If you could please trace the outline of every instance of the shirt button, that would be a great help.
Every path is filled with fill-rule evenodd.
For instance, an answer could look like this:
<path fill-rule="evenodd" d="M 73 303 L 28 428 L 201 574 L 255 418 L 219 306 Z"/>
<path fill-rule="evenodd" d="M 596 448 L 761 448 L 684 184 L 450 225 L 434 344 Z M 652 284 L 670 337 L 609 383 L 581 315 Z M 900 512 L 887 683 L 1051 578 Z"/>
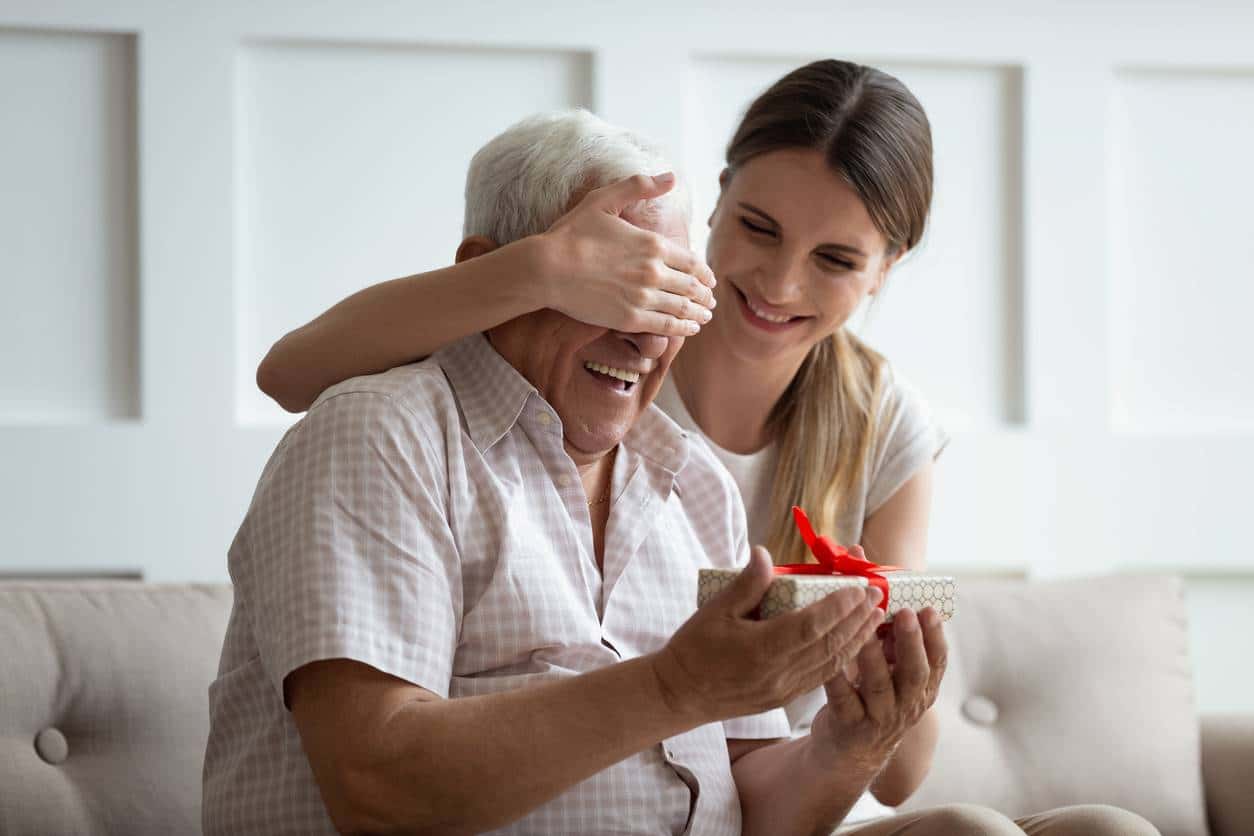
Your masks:
<path fill-rule="evenodd" d="M 541 425 L 547 426 L 551 424 L 553 419 L 547 412 L 540 412 L 538 415 L 538 420 Z"/>
<path fill-rule="evenodd" d="M 572 484 L 573 480 L 569 475 L 563 474 L 557 480 L 559 485 L 563 487 L 568 487 Z"/>

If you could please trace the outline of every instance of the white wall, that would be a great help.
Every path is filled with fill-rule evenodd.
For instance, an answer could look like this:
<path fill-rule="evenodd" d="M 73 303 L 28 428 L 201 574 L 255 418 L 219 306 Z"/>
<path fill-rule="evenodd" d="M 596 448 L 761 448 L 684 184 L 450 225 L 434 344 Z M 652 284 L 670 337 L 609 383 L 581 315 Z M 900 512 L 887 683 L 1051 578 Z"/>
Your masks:
<path fill-rule="evenodd" d="M 1254 298 L 1254 239 L 1246 230 L 1254 184 L 1254 7 L 1211 0 L 1200 5 L 900 1 L 891 5 L 782 0 L 769 4 L 538 3 L 525 16 L 512 4 L 286 3 L 0 2 L 0 522 L 7 537 L 0 572 L 139 571 L 152 580 L 224 580 L 227 547 L 264 461 L 290 419 L 256 392 L 251 374 L 275 338 L 361 284 L 448 263 L 458 241 L 463 170 L 475 148 L 530 111 L 582 104 L 664 141 L 694 176 L 699 220 L 710 210 L 723 145 L 746 102 L 783 71 L 814 57 L 844 56 L 886 67 L 911 85 L 932 116 L 938 161 L 934 221 L 923 250 L 902 269 L 862 330 L 924 392 L 955 438 L 940 467 L 931 556 L 934 566 L 961 572 L 1055 576 L 1114 571 L 1177 571 L 1188 578 L 1200 701 L 1207 708 L 1254 708 L 1254 673 L 1235 665 L 1254 629 L 1254 561 L 1241 528 L 1254 462 L 1254 341 L 1248 321 Z"/>

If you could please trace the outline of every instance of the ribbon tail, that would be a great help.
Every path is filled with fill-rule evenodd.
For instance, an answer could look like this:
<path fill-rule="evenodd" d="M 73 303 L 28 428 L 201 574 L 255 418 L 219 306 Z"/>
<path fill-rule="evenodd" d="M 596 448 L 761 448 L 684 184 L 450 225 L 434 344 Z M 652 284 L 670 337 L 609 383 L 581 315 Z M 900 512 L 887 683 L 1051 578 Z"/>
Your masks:
<path fill-rule="evenodd" d="M 792 510 L 795 523 L 805 544 L 812 550 L 817 539 L 810 522 L 804 511 L 798 506 L 793 506 Z"/>

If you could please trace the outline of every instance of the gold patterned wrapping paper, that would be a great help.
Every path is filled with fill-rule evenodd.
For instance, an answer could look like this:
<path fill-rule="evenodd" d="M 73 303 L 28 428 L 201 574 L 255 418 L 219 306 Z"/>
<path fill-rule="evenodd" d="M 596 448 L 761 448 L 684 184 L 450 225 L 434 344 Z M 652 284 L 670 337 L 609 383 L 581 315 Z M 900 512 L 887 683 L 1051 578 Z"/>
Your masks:
<path fill-rule="evenodd" d="M 903 571 L 883 572 L 889 587 L 889 597 L 886 620 L 890 622 L 897 611 L 907 607 L 917 611 L 931 605 L 947 622 L 956 613 L 957 584 L 953 577 Z M 869 581 L 865 577 L 842 575 L 808 575 L 790 574 L 776 576 L 764 596 L 759 607 L 759 616 L 764 619 L 814 603 L 839 588 L 849 586 L 867 586 Z M 701 569 L 699 573 L 698 588 L 698 606 L 703 604 L 733 582 L 739 574 L 738 570 Z"/>

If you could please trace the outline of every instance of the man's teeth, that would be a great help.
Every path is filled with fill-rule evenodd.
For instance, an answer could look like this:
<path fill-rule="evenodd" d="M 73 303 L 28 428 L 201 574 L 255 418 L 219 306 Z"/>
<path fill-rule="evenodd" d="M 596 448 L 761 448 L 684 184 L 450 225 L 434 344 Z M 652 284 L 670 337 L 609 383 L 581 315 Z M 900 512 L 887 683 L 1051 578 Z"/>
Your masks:
<path fill-rule="evenodd" d="M 623 370 L 607 366 L 599 363 L 587 362 L 584 366 L 593 371 L 633 384 L 639 381 L 640 377 L 640 373 L 632 371 Z"/>
<path fill-rule="evenodd" d="M 794 317 L 787 315 L 782 316 L 770 314 L 760 310 L 746 297 L 746 301 L 752 312 L 760 318 L 773 323 L 786 323 Z"/>

